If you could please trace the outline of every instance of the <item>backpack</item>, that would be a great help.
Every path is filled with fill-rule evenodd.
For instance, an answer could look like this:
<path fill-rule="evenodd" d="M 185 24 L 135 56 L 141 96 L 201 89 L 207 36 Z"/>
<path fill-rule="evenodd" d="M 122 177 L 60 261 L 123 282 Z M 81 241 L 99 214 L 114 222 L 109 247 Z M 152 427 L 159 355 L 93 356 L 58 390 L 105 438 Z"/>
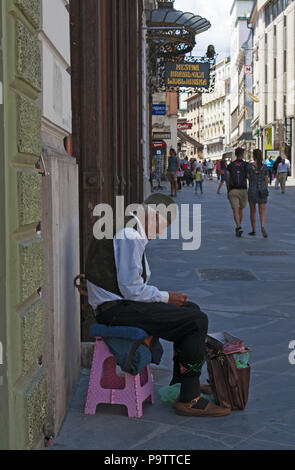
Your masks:
<path fill-rule="evenodd" d="M 248 166 L 246 162 L 239 160 L 237 160 L 231 164 L 228 169 L 230 171 L 231 177 L 230 185 L 232 189 L 247 189 L 247 168 Z"/>

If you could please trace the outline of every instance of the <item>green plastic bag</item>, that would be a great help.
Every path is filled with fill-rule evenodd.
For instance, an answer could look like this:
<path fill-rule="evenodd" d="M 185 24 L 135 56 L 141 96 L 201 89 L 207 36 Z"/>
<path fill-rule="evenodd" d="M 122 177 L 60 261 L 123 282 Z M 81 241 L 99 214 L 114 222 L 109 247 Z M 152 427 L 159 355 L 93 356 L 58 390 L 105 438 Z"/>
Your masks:
<path fill-rule="evenodd" d="M 161 400 L 165 403 L 171 403 L 171 404 L 175 403 L 178 398 L 179 398 L 181 385 L 182 384 L 178 383 L 171 386 L 167 386 L 160 389 L 159 391 L 161 398 Z M 211 403 L 218 404 L 214 395 L 205 395 L 201 393 L 201 396 Z"/>
<path fill-rule="evenodd" d="M 249 364 L 249 353 L 240 353 L 242 354 L 237 354 L 235 357 L 235 362 L 236 366 L 238 369 L 247 368 Z"/>
<path fill-rule="evenodd" d="M 161 398 L 164 403 L 175 403 L 178 398 L 180 394 L 181 383 L 178 383 L 171 386 L 167 386 L 160 389 L 159 391 Z"/>

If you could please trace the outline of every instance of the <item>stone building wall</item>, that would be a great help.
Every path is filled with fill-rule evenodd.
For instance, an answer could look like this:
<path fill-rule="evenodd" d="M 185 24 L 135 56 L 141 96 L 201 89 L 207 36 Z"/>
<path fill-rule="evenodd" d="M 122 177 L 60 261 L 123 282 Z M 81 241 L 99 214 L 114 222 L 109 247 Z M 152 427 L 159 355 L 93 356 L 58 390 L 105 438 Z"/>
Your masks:
<path fill-rule="evenodd" d="M 0 447 L 11 449 L 25 449 L 42 448 L 44 441 L 43 427 L 47 417 L 47 387 L 46 376 L 43 364 L 44 340 L 44 305 L 38 291 L 43 284 L 43 242 L 36 230 L 38 224 L 42 219 L 42 177 L 36 170 L 35 166 L 41 155 L 41 111 L 36 102 L 42 89 L 40 48 L 35 35 L 40 25 L 40 0 L 5 0 L 1 5 L 2 60 L 3 100 L 1 125 L 3 136 L 1 144 L 3 179 L 1 187 L 2 220 L 1 245 L 6 257 L 1 258 L 2 270 L 2 303 L 0 339 L 4 344 L 3 384 L 0 388 L 1 404 L 1 414 L 5 410 L 5 420 L 0 419 Z"/>

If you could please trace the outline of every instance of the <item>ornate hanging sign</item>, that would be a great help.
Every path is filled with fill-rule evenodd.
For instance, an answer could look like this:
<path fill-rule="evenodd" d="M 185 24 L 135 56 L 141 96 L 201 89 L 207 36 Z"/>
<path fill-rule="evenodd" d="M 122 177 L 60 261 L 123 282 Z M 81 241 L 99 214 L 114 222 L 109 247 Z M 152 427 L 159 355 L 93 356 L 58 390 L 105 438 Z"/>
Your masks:
<path fill-rule="evenodd" d="M 210 85 L 210 64 L 208 63 L 196 62 L 192 63 L 184 62 L 166 62 L 166 70 L 165 83 L 167 87 L 174 87 L 197 88 L 208 89 Z"/>

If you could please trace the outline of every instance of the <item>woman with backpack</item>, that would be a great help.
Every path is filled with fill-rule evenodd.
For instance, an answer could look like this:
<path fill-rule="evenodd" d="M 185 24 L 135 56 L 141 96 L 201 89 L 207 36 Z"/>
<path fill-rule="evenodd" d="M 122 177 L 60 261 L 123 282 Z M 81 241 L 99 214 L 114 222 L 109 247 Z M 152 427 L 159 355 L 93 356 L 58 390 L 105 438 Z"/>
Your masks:
<path fill-rule="evenodd" d="M 227 167 L 226 154 L 224 154 L 220 163 L 220 169 L 221 181 L 217 191 L 217 194 L 220 194 L 221 189 L 224 183 L 226 183 L 227 179 Z"/>
<path fill-rule="evenodd" d="M 269 193 L 268 189 L 269 179 L 269 173 L 267 168 L 263 162 L 263 158 L 261 150 L 255 149 L 253 155 L 254 163 L 248 166 L 248 172 L 249 188 L 248 195 L 250 207 L 250 219 L 251 217 L 252 232 L 248 234 L 252 236 L 256 236 L 256 207 L 258 203 L 259 208 L 259 212 L 261 225 L 261 230 L 264 238 L 269 237 L 265 229 L 266 219 L 266 206 L 268 199 Z"/>

